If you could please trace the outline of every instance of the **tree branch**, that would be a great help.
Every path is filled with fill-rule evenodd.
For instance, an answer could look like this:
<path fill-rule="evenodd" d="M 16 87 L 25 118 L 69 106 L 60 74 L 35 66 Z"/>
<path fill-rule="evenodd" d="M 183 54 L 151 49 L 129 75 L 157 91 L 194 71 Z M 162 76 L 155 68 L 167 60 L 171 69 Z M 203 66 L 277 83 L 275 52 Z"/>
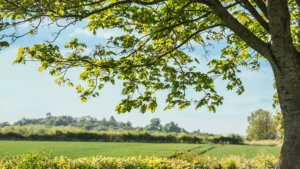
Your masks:
<path fill-rule="evenodd" d="M 299 9 L 300 7 L 300 0 L 295 0 L 297 5 L 298 5 Z"/>
<path fill-rule="evenodd" d="M 262 12 L 266 18 L 268 18 L 268 14 L 266 5 L 264 1 L 265 0 L 253 0 L 257 5 Z"/>
<path fill-rule="evenodd" d="M 247 46 L 248 45 L 259 53 L 267 59 L 271 59 L 271 52 L 270 52 L 268 44 L 266 43 L 256 36 L 249 30 L 244 26 L 235 18 L 229 13 L 225 7 L 221 4 L 219 0 L 195 0 L 196 2 L 201 3 L 210 7 L 214 14 L 218 16 L 222 21 L 222 23 L 237 35 L 246 42 Z"/>
<path fill-rule="evenodd" d="M 270 27 L 271 41 L 271 47 L 274 54 L 283 57 L 283 56 L 288 57 L 293 57 L 296 51 L 292 38 L 290 24 L 290 15 L 288 7 L 288 3 L 287 0 L 268 0 L 268 4 L 267 6 L 269 18 L 269 22 L 272 26 Z M 283 48 L 286 50 L 279 50 Z"/>
<path fill-rule="evenodd" d="M 269 34 L 270 32 L 269 24 L 264 20 L 264 19 L 257 11 L 248 0 L 240 0 L 245 8 L 251 13 L 251 14 L 260 24 Z"/>

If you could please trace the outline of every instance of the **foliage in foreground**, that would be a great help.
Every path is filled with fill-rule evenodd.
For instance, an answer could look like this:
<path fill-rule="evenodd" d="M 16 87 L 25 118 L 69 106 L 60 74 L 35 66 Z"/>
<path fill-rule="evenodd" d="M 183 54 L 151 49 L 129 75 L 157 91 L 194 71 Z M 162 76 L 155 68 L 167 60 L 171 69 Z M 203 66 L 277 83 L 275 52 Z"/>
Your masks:
<path fill-rule="evenodd" d="M 186 154 L 180 157 L 175 159 L 159 158 L 154 156 L 148 157 L 140 157 L 142 156 L 120 158 L 106 157 L 98 156 L 100 157 L 82 158 L 73 160 L 65 157 L 55 157 L 50 153 L 38 153 L 32 152 L 27 154 L 18 156 L 11 156 L 3 157 L 0 161 L 0 168 L 8 169 L 12 168 L 27 169 L 34 169 L 49 168 L 56 169 L 60 168 L 69 169 L 85 168 L 110 169 L 116 169 L 120 168 L 125 169 L 139 168 L 144 169 L 154 169 L 158 168 L 163 169 L 187 169 L 191 168 L 196 169 L 224 169 L 257 168 L 259 169 L 272 168 L 275 166 L 277 159 L 273 156 L 262 153 L 256 157 L 252 159 L 247 159 L 243 156 L 238 156 L 224 157 L 220 159 L 214 157 L 204 156 L 197 156 L 190 154 Z"/>

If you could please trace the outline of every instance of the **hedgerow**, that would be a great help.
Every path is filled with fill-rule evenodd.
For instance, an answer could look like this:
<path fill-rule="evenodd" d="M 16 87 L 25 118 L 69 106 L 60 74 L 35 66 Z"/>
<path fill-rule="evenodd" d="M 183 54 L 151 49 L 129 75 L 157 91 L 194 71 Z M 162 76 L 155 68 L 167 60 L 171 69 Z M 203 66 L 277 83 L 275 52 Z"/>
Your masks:
<path fill-rule="evenodd" d="M 13 156 L 7 156 L 0 159 L 0 168 L 3 169 L 49 169 L 47 168 L 56 169 L 128 169 L 248 169 L 255 168 L 257 169 L 274 168 L 276 163 L 276 157 L 269 155 L 263 153 L 252 159 L 246 159 L 245 156 L 233 156 L 220 158 L 205 156 L 207 155 L 202 156 L 189 154 L 181 157 L 172 159 L 155 157 L 156 156 L 147 157 L 143 157 L 139 156 L 135 157 L 126 157 L 122 158 L 106 157 L 101 156 L 75 159 L 74 160 L 69 158 L 63 157 L 54 157 L 51 153 L 47 152 L 31 152 L 25 155 Z"/>
<path fill-rule="evenodd" d="M 237 135 L 226 136 L 201 136 L 183 133 L 164 133 L 158 132 L 136 131 L 110 131 L 102 132 L 81 130 L 79 129 L 59 127 L 47 128 L 40 126 L 7 126 L 0 129 L 0 140 L 21 140 L 44 141 L 89 141 L 112 142 L 135 142 L 158 143 L 218 143 L 239 144 L 243 144 L 243 138 Z"/>

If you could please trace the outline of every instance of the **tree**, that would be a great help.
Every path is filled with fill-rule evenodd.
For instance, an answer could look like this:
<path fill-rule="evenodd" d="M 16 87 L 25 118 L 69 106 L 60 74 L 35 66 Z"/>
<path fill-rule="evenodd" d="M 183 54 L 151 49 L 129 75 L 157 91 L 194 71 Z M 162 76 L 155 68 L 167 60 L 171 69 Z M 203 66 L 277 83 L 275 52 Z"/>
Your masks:
<path fill-rule="evenodd" d="M 0 122 L 0 127 L 11 126 L 8 122 L 2 122 L 1 124 Z"/>
<path fill-rule="evenodd" d="M 248 121 L 249 125 L 247 129 L 248 138 L 252 140 L 260 140 L 275 139 L 277 136 L 277 132 L 276 125 L 271 113 L 270 112 L 265 110 L 260 109 L 253 112 L 252 112 L 250 116 L 248 116 Z"/>
<path fill-rule="evenodd" d="M 161 122 L 159 118 L 154 118 L 150 120 L 150 124 L 145 127 L 146 130 L 153 131 L 162 131 L 162 127 Z"/>
<path fill-rule="evenodd" d="M 88 122 L 84 124 L 83 127 L 84 129 L 88 130 L 92 130 L 94 127 L 92 123 Z"/>
<path fill-rule="evenodd" d="M 180 127 L 179 128 L 178 124 L 173 123 L 175 122 L 169 122 L 171 123 L 167 123 L 167 124 L 163 126 L 163 131 L 167 133 L 173 132 L 178 133 L 180 133 L 182 131 Z"/>
<path fill-rule="evenodd" d="M 133 129 L 132 123 L 129 121 L 128 120 L 125 124 L 125 129 Z"/>
<path fill-rule="evenodd" d="M 49 42 L 19 49 L 18 56 L 14 63 L 24 63 L 29 60 L 40 61 L 41 65 L 38 71 L 49 70 L 50 74 L 57 77 L 56 84 L 66 83 L 71 87 L 75 85 L 66 77 L 67 71 L 73 68 L 85 68 L 80 75 L 80 79 L 87 82 L 87 86 L 77 85 L 76 89 L 84 103 L 91 96 L 95 97 L 99 95 L 96 89 L 102 89 L 106 83 L 114 84 L 116 79 L 123 81 L 123 90 L 121 94 L 127 96 L 116 108 L 117 112 L 124 113 L 138 108 L 143 113 L 149 110 L 154 112 L 157 106 L 155 92 L 162 90 L 169 91 L 166 109 L 177 107 L 181 109 L 193 105 L 197 108 L 207 106 L 210 111 L 215 111 L 215 106 L 222 105 L 223 97 L 218 94 L 213 86 L 215 78 L 220 77 L 228 82 L 227 89 L 231 91 L 234 87 L 239 95 L 244 92 L 244 88 L 238 74 L 242 66 L 255 70 L 259 68 L 259 60 L 263 59 L 269 62 L 274 73 L 279 101 L 283 116 L 284 126 L 284 142 L 277 168 L 300 168 L 300 106 L 299 102 L 300 90 L 300 67 L 298 27 L 300 0 L 151 0 L 70 0 L 41 1 L 29 0 L 5 0 L 0 2 L 1 20 L 0 28 L 2 33 L 0 47 L 7 47 L 12 42 L 28 34 L 38 34 L 39 28 L 44 24 L 48 26 L 57 25 L 60 29 Z M 61 54 L 59 46 L 51 43 L 67 28 L 86 19 L 88 20 L 87 29 L 96 35 L 98 30 L 115 28 L 123 31 L 123 35 L 109 38 L 107 44 L 96 46 L 91 54 L 84 54 L 87 45 L 75 39 L 66 44 L 65 48 L 72 50 L 66 56 Z M 210 72 L 199 72 L 197 68 L 199 62 L 197 58 L 190 56 L 189 51 L 194 49 L 196 43 L 205 46 L 222 41 L 228 44 L 223 48 L 221 57 L 209 60 Z M 185 91 L 188 87 L 204 93 L 202 98 L 194 100 L 188 97 Z M 22 32 L 16 29 L 24 24 L 30 25 L 27 31 L 22 26 Z M 137 91 L 141 95 L 134 95 Z"/>
<path fill-rule="evenodd" d="M 55 126 L 67 126 L 67 122 L 63 117 L 59 117 L 58 119 L 57 117 L 54 123 Z"/>
<path fill-rule="evenodd" d="M 47 114 L 46 112 L 46 117 L 51 117 L 51 113 L 49 111 Z"/>

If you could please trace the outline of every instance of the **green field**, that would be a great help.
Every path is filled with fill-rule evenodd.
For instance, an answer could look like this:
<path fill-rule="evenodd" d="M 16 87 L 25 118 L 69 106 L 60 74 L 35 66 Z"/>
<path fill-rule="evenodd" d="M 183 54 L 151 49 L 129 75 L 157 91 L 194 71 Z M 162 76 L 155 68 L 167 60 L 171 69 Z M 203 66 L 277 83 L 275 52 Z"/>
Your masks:
<path fill-rule="evenodd" d="M 223 145 L 201 144 L 165 144 L 143 143 L 118 143 L 96 142 L 63 142 L 21 141 L 0 141 L 0 153 L 4 156 L 7 152 L 11 155 L 18 155 L 26 153 L 31 150 L 40 151 L 49 151 L 53 150 L 55 156 L 64 156 L 72 158 L 85 157 L 92 156 L 96 156 L 103 155 L 101 156 L 120 157 L 142 155 L 142 156 L 157 155 L 161 157 L 168 157 L 173 155 L 177 152 L 181 152 L 182 150 L 186 150 L 193 149 L 192 152 L 199 154 L 206 154 L 219 157 L 223 156 L 234 155 L 240 155 L 245 154 L 248 159 L 254 156 L 258 153 L 262 151 L 278 156 L 279 155 L 280 147 L 273 146 L 260 146 L 238 145 Z M 204 151 L 209 150 L 206 152 Z"/>
<path fill-rule="evenodd" d="M 274 155 L 274 156 L 278 157 L 280 152 L 280 147 L 276 146 L 267 146 L 247 145 L 207 145 L 197 149 L 196 149 L 191 152 L 194 152 L 198 154 L 207 154 L 211 156 L 221 157 L 223 156 L 238 155 L 242 155 L 244 154 L 247 158 L 251 158 L 256 156 L 259 153 L 263 152 Z"/>

